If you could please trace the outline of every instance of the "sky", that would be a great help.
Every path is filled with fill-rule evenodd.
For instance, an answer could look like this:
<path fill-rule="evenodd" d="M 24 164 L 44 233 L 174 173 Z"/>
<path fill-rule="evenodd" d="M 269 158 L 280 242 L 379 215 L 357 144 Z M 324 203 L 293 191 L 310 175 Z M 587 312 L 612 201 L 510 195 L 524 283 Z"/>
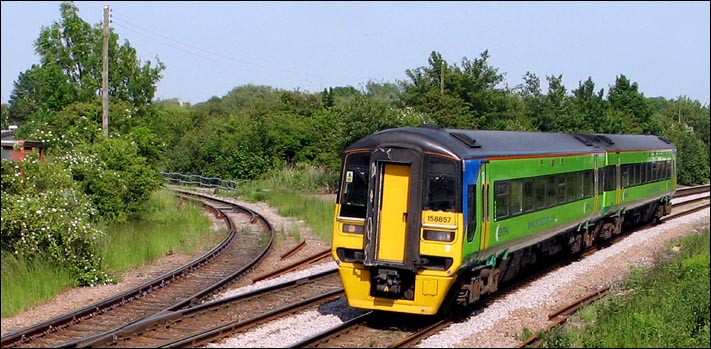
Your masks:
<path fill-rule="evenodd" d="M 522 84 L 524 75 L 529 71 L 540 78 L 543 92 L 547 92 L 546 76 L 561 76 L 568 94 L 590 77 L 597 91 L 604 89 L 605 97 L 618 76 L 625 75 L 646 97 L 687 98 L 708 106 L 710 97 L 710 1 L 561 2 L 557 1 L 528 2 L 510 1 L 483 2 L 411 1 L 344 2 L 338 1 L 234 2 L 212 1 L 76 1 L 80 17 L 92 26 L 102 23 L 104 5 L 111 10 L 111 26 L 122 44 L 127 41 L 136 51 L 141 63 L 161 61 L 167 66 L 157 86 L 155 99 L 174 99 L 195 104 L 226 95 L 236 87 L 252 84 L 287 90 L 315 93 L 331 87 L 351 86 L 362 90 L 369 81 L 378 83 L 407 81 L 406 70 L 427 66 L 432 51 L 439 52 L 449 65 L 462 66 L 462 60 L 476 60 L 486 50 L 489 54 L 488 64 L 502 73 L 509 88 Z M 41 29 L 61 20 L 59 1 L 1 1 L 1 103 L 7 103 L 18 75 L 40 61 L 33 45 Z"/>

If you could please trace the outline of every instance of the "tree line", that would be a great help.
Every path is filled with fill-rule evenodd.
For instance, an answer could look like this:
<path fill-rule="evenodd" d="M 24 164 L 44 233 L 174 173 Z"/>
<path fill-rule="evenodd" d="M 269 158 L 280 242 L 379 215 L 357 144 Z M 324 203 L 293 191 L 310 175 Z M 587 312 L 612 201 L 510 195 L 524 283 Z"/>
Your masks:
<path fill-rule="evenodd" d="M 342 150 L 357 139 L 383 129 L 427 123 L 449 128 L 528 131 L 655 134 L 671 140 L 679 149 L 678 183 L 691 185 L 709 182 L 709 106 L 683 96 L 673 99 L 644 97 L 637 84 L 621 73 L 607 90 L 597 87 L 590 76 L 569 92 L 562 82 L 562 75 L 545 77 L 548 87 L 543 91 L 540 77 L 528 71 L 520 83 L 510 88 L 498 68 L 491 65 L 488 50 L 459 62 L 447 62 L 439 52 L 432 51 L 425 65 L 405 70 L 406 80 L 394 82 L 369 82 L 359 89 L 349 86 L 330 87 L 316 93 L 284 90 L 262 85 L 237 86 L 225 94 L 188 107 L 177 100 L 155 100 L 156 85 L 167 67 L 159 60 L 142 62 L 127 40 L 120 44 L 118 34 L 109 30 L 109 139 L 103 137 L 101 91 L 102 27 L 98 24 L 92 26 L 79 17 L 77 8 L 71 1 L 60 4 L 60 20 L 42 28 L 34 44 L 41 61 L 18 75 L 7 104 L 2 104 L 2 127 L 17 123 L 16 138 L 44 141 L 48 161 L 2 162 L 2 250 L 31 256 L 49 252 L 57 261 L 65 261 L 71 253 L 84 261 L 76 275 L 81 284 L 95 284 L 104 279 L 99 263 L 91 254 L 90 242 L 99 232 L 92 226 L 97 222 L 120 222 L 138 218 L 149 196 L 160 184 L 159 171 L 178 172 L 240 181 L 256 179 L 287 167 L 311 166 L 330 174 L 322 185 L 335 188 Z"/>

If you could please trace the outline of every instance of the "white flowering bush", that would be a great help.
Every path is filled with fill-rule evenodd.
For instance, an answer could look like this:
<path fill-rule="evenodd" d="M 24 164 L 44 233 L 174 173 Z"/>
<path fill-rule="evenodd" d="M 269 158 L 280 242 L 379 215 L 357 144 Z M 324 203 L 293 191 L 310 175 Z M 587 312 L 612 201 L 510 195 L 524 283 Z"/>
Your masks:
<path fill-rule="evenodd" d="M 91 201 L 75 184 L 64 163 L 39 162 L 36 155 L 30 155 L 23 161 L 17 162 L 2 160 L 2 185 L 1 246 L 3 250 L 27 259 L 45 258 L 64 267 L 72 273 L 78 285 L 91 286 L 112 282 L 111 278 L 100 269 L 101 261 L 95 250 L 97 240 L 103 233 L 95 228 L 92 223 L 97 213 Z"/>

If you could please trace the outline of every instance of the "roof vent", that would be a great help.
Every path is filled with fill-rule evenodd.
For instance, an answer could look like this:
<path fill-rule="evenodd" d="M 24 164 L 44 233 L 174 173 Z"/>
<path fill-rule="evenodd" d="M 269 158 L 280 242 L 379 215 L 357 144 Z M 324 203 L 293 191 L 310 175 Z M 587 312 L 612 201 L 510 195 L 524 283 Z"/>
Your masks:
<path fill-rule="evenodd" d="M 602 141 L 606 142 L 608 145 L 612 145 L 616 143 L 613 141 L 608 137 L 604 135 L 596 135 L 595 138 Z"/>
<path fill-rule="evenodd" d="M 480 148 L 481 146 L 482 145 L 476 143 L 476 140 L 470 137 L 466 134 L 462 132 L 450 132 L 451 135 L 457 139 L 464 143 L 468 146 L 472 148 Z"/>
<path fill-rule="evenodd" d="M 583 134 L 573 134 L 573 137 L 578 140 L 584 144 L 588 146 L 593 146 L 593 144 L 588 136 Z"/>

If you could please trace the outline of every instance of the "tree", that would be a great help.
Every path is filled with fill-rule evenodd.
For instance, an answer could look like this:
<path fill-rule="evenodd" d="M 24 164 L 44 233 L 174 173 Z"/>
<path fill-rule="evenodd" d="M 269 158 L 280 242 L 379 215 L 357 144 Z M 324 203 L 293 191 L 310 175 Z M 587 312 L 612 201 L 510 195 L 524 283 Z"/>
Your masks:
<path fill-rule="evenodd" d="M 622 118 L 623 129 L 617 130 L 617 133 L 622 133 L 641 134 L 645 133 L 652 134 L 659 134 L 660 128 L 653 118 L 653 112 L 649 104 L 643 94 L 638 91 L 638 83 L 632 83 L 625 75 L 621 75 L 616 78 L 615 85 L 610 88 L 608 92 L 608 104 L 609 102 L 608 116 L 618 118 Z"/>
<path fill-rule="evenodd" d="M 3 103 L 1 105 L 1 109 L 0 124 L 2 129 L 4 130 L 8 129 L 9 125 L 10 125 L 9 120 L 9 116 L 8 111 L 7 104 Z"/>
<path fill-rule="evenodd" d="M 571 120 L 567 112 L 567 92 L 562 82 L 562 75 L 557 76 L 547 76 L 548 86 L 548 92 L 544 98 L 541 113 L 539 115 L 537 125 L 539 130 L 545 132 L 557 132 L 572 131 L 576 129 L 577 123 L 573 120 Z"/>
<path fill-rule="evenodd" d="M 678 148 L 678 180 L 680 184 L 693 185 L 708 183 L 710 170 L 709 161 L 709 106 L 703 106 L 697 101 L 692 101 L 685 97 L 680 97 L 676 100 L 667 100 L 663 98 L 653 98 L 648 100 L 655 110 L 654 117 L 662 127 L 661 135 L 673 142 Z"/>
<path fill-rule="evenodd" d="M 489 56 L 488 51 L 483 51 L 477 59 L 469 60 L 466 56 L 462 59 L 461 68 L 456 65 L 449 66 L 439 53 L 433 51 L 428 60 L 429 66 L 406 70 L 406 74 L 411 81 L 400 82 L 403 90 L 402 103 L 404 107 L 411 107 L 430 116 L 440 125 L 444 127 L 465 128 L 500 128 L 507 123 L 501 118 L 506 115 L 507 97 L 506 92 L 495 87 L 503 82 L 504 76 L 498 73 L 498 69 L 490 66 L 488 62 Z"/>
<path fill-rule="evenodd" d="M 604 95 L 604 89 L 600 89 L 596 94 L 595 89 L 595 84 L 589 76 L 584 82 L 579 82 L 578 88 L 572 91 L 572 96 L 569 101 L 570 106 L 569 111 L 576 119 L 583 120 L 578 131 L 583 132 L 603 132 L 605 124 L 606 106 L 606 102 L 603 97 Z"/>
<path fill-rule="evenodd" d="M 78 16 L 78 7 L 71 2 L 63 2 L 60 6 L 61 20 L 41 29 L 40 34 L 34 44 L 36 53 L 40 56 L 40 62 L 21 74 L 15 82 L 9 101 L 10 120 L 22 121 L 38 112 L 58 112 L 66 106 L 76 102 L 89 102 L 98 103 L 98 97 L 102 84 L 103 33 L 100 23 L 92 27 Z M 109 91 L 110 97 L 129 102 L 135 106 L 140 107 L 150 103 L 154 96 L 157 82 L 162 78 L 161 73 L 166 67 L 156 58 L 155 66 L 149 61 L 142 65 L 136 56 L 136 52 L 127 41 L 122 45 L 118 45 L 118 35 L 110 30 L 109 37 Z"/>

